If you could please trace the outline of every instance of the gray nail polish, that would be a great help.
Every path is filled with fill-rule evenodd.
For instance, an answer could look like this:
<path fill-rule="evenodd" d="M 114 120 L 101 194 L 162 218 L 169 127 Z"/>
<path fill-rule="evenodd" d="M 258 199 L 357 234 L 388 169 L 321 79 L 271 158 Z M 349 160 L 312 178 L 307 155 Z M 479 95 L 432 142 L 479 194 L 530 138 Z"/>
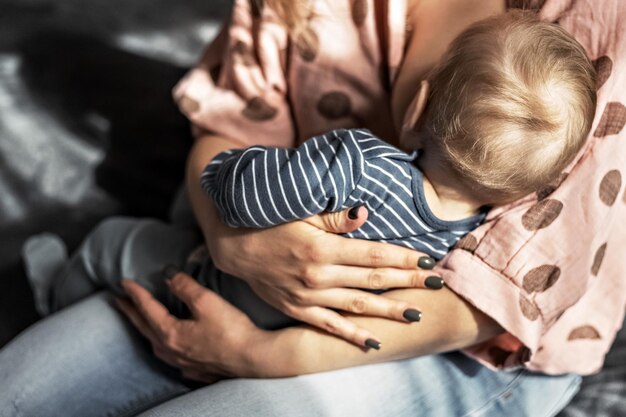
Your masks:
<path fill-rule="evenodd" d="M 435 260 L 432 258 L 428 256 L 423 256 L 418 259 L 418 261 L 417 265 L 422 269 L 430 270 L 430 269 L 434 268 L 435 264 Z"/>
<path fill-rule="evenodd" d="M 416 322 L 421 320 L 421 315 L 423 314 L 419 311 L 415 309 L 408 309 L 404 311 L 403 316 L 405 319 L 411 322 Z"/>
<path fill-rule="evenodd" d="M 179 273 L 181 271 L 175 266 L 171 265 L 167 265 L 162 269 L 161 273 L 164 278 L 168 280 L 172 279 L 175 275 Z"/>
<path fill-rule="evenodd" d="M 360 209 L 361 206 L 362 208 L 362 205 L 358 205 L 352 208 L 348 211 L 348 215 L 349 219 L 354 220 L 358 218 L 358 213 Z"/>
<path fill-rule="evenodd" d="M 439 289 L 443 288 L 444 284 L 444 282 L 442 278 L 437 276 L 430 276 L 425 279 L 425 285 L 427 288 L 434 289 Z"/>
<path fill-rule="evenodd" d="M 368 338 L 365 342 L 365 346 L 378 350 L 380 349 L 381 345 L 381 343 L 380 342 L 370 338 Z"/>

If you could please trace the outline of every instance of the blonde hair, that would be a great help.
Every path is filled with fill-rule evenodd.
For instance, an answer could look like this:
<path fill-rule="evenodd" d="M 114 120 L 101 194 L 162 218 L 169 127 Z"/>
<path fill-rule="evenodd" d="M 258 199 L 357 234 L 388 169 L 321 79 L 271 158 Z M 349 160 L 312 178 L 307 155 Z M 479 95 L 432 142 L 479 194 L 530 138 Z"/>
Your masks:
<path fill-rule="evenodd" d="M 582 146 L 590 130 L 596 107 L 595 72 L 581 45 L 557 25 L 539 21 L 533 12 L 514 11 L 476 22 L 453 41 L 439 66 L 430 76 L 430 89 L 425 125 L 433 139 L 424 144 L 424 153 L 434 152 L 444 165 L 455 173 L 460 181 L 487 203 L 494 204 L 509 202 L 537 190 L 557 177 L 573 159 Z"/>
<path fill-rule="evenodd" d="M 250 0 L 252 10 L 260 11 L 266 6 L 271 9 L 285 26 L 291 38 L 306 45 L 313 43 L 311 32 L 306 30 L 311 13 L 311 6 L 309 0 Z"/>

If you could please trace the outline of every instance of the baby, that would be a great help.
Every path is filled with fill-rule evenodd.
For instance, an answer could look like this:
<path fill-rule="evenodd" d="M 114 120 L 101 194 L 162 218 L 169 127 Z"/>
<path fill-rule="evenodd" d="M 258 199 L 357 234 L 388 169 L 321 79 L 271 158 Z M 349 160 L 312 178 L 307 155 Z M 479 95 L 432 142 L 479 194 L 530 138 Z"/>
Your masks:
<path fill-rule="evenodd" d="M 408 109 L 400 145 L 415 152 L 407 154 L 363 129 L 337 130 L 308 140 L 296 149 L 268 148 L 260 146 L 223 152 L 215 157 L 202 174 L 202 188 L 212 197 L 225 223 L 233 227 L 269 227 L 324 212 L 365 205 L 370 215 L 364 225 L 347 236 L 386 242 L 415 249 L 440 260 L 462 236 L 478 226 L 484 219 L 487 207 L 512 202 L 552 182 L 579 152 L 592 125 L 596 103 L 595 72 L 582 47 L 558 26 L 541 22 L 528 13 L 512 12 L 476 23 L 458 36 Z M 198 233 L 146 220 L 123 219 L 110 221 L 92 233 L 74 257 L 52 273 L 41 273 L 44 262 L 33 255 L 42 254 L 46 245 L 31 241 L 27 267 L 41 310 L 60 308 L 102 287 L 117 288 L 124 275 L 138 280 L 174 311 L 182 309 L 169 295 L 159 271 L 165 261 L 182 267 L 182 256 L 172 262 L 174 250 L 188 252 L 201 241 Z M 247 313 L 256 324 L 269 330 L 296 323 L 266 304 L 242 281 L 217 270 L 209 259 L 191 259 L 185 268 L 201 282 Z M 152 273 L 135 278 L 121 267 L 123 253 L 144 244 L 161 263 Z M 149 230 L 167 230 L 167 242 L 157 245 Z M 143 241 L 132 240 L 142 228 Z"/>

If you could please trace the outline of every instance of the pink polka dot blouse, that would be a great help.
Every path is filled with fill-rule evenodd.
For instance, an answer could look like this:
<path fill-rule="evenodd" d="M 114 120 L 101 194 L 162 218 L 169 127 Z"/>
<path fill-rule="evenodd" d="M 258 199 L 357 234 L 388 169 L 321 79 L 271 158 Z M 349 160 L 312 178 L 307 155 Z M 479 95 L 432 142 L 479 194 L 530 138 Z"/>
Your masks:
<path fill-rule="evenodd" d="M 586 374 L 598 371 L 618 329 L 622 324 L 626 302 L 626 199 L 622 172 L 626 172 L 626 2 L 620 0 L 508 0 L 509 7 L 535 8 L 543 19 L 560 23 L 584 45 L 598 72 L 598 106 L 592 132 L 577 158 L 555 183 L 515 203 L 492 210 L 484 224 L 461 240 L 439 265 L 447 286 L 498 322 L 507 331 L 500 336 L 467 349 L 466 353 L 494 368 L 522 367 L 553 374 L 571 372 Z M 407 1 L 343 0 L 315 2 L 307 30 L 311 41 L 291 40 L 271 9 L 251 6 L 254 2 L 236 0 L 230 22 L 206 51 L 196 68 L 192 69 L 175 88 L 174 95 L 182 112 L 191 120 L 196 135 L 209 131 L 252 145 L 295 146 L 310 137 L 337 128 L 367 128 L 380 137 L 396 141 L 390 110 L 390 91 L 403 58 Z M 376 25 L 377 18 L 387 25 Z"/>

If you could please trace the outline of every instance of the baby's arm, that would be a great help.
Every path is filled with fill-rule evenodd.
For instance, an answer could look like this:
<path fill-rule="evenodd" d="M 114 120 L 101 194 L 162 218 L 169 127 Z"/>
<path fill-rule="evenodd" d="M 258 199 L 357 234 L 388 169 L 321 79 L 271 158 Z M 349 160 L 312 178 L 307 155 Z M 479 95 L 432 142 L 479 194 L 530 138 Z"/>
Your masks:
<path fill-rule="evenodd" d="M 220 153 L 206 166 L 201 179 L 202 188 L 212 197 L 225 223 L 232 227 L 249 227 L 264 228 L 308 217 L 326 211 L 337 211 L 342 209 L 346 200 L 356 185 L 361 175 L 363 162 L 363 155 L 354 131 L 339 130 L 309 139 L 297 149 L 271 148 L 256 146 L 245 149 L 231 150 Z"/>

